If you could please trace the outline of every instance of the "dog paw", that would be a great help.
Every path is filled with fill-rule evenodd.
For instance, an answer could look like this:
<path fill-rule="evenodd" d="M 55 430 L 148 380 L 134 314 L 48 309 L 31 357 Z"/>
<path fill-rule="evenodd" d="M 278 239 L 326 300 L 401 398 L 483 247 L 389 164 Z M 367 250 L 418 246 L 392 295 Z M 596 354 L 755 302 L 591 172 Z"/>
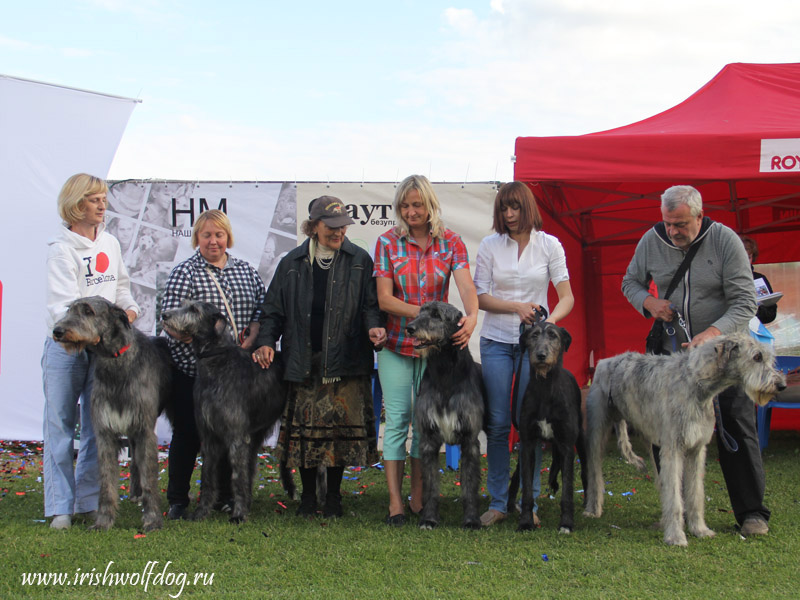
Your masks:
<path fill-rule="evenodd" d="M 128 497 L 129 501 L 135 504 L 140 505 L 142 504 L 142 495 L 132 495 Z"/>
<path fill-rule="evenodd" d="M 114 521 L 108 518 L 98 517 L 93 525 L 87 528 L 92 531 L 106 531 L 110 530 L 113 525 Z"/>
<path fill-rule="evenodd" d="M 466 530 L 481 530 L 481 524 L 479 519 L 464 521 L 461 527 Z"/>
<path fill-rule="evenodd" d="M 143 531 L 148 532 L 155 531 L 161 529 L 163 525 L 163 522 L 161 518 L 145 521 L 143 524 Z"/>
<path fill-rule="evenodd" d="M 422 519 L 419 523 L 420 529 L 425 530 L 432 530 L 438 526 L 438 522 L 428 519 Z"/>
<path fill-rule="evenodd" d="M 245 522 L 246 520 L 246 516 L 244 515 L 240 515 L 236 516 L 231 516 L 229 519 L 229 523 L 234 524 L 241 524 Z"/>
<path fill-rule="evenodd" d="M 194 521 L 200 521 L 205 519 L 209 513 L 209 511 L 205 511 L 200 509 L 196 509 L 195 511 L 186 517 L 187 520 Z"/>
<path fill-rule="evenodd" d="M 680 535 L 669 536 L 665 535 L 664 540 L 665 544 L 672 546 L 677 546 L 684 547 L 688 546 L 688 542 L 686 537 L 682 531 Z"/>
<path fill-rule="evenodd" d="M 519 523 L 516 531 L 519 532 L 524 532 L 531 531 L 535 529 L 534 525 L 531 521 L 530 523 Z"/>
<path fill-rule="evenodd" d="M 693 535 L 699 538 L 712 538 L 716 535 L 714 531 L 707 527 L 703 527 L 692 531 Z"/>
<path fill-rule="evenodd" d="M 569 527 L 561 526 L 559 529 L 558 533 L 561 534 L 571 534 L 573 531 L 573 529 Z"/>
<path fill-rule="evenodd" d="M 592 511 L 587 509 L 583 511 L 583 516 L 589 518 L 600 518 L 602 512 L 598 511 Z"/>

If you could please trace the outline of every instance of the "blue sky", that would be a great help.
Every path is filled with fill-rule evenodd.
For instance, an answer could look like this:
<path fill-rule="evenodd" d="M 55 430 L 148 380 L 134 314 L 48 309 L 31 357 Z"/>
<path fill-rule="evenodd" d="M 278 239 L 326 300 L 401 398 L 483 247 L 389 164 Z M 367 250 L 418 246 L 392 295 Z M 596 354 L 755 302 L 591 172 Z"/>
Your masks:
<path fill-rule="evenodd" d="M 637 121 L 682 101 L 730 62 L 800 62 L 800 13 L 794 0 L 741 1 L 661 0 L 508 0 L 287 2 L 155 0 L 34 0 L 5 3 L 0 28 L 0 73 L 139 99 L 109 175 L 113 178 L 393 181 L 415 171 L 439 181 L 510 180 L 515 137 L 523 135 L 573 135 L 606 129 Z"/>

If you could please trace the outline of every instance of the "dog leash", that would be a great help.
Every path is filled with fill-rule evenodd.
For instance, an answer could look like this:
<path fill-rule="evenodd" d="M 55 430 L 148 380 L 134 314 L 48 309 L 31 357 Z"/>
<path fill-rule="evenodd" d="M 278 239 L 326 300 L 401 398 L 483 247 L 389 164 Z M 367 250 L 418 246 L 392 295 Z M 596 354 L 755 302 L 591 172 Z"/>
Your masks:
<path fill-rule="evenodd" d="M 734 438 L 726 431 L 723 425 L 721 411 L 718 396 L 713 397 L 713 403 L 718 435 L 722 443 L 726 450 L 733 453 L 738 451 L 738 444 Z"/>
<path fill-rule="evenodd" d="M 209 266 L 206 266 L 206 270 L 219 292 L 227 312 L 229 320 L 233 330 L 234 335 L 234 339 L 239 339 L 239 333 L 235 321 L 234 316 L 229 304 L 220 284 L 217 279 L 217 278 Z"/>
<path fill-rule="evenodd" d="M 511 418 L 513 426 L 518 430 L 518 398 L 519 384 L 523 361 L 524 351 L 520 346 L 520 352 L 516 370 L 512 386 L 511 411 Z M 537 318 L 535 322 L 539 322 L 545 320 L 549 314 L 545 308 L 540 306 L 540 309 L 534 309 Z M 519 328 L 520 337 L 530 326 L 521 321 Z"/>

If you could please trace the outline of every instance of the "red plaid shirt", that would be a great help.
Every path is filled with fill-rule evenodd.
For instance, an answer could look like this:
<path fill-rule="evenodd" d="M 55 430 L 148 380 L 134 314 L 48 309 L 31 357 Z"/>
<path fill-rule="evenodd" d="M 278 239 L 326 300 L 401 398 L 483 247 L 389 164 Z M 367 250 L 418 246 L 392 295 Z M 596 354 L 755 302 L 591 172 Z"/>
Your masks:
<path fill-rule="evenodd" d="M 409 236 L 399 236 L 393 229 L 381 235 L 376 244 L 373 276 L 393 279 L 393 296 L 407 303 L 420 306 L 426 302 L 437 300 L 447 302 L 448 296 L 450 275 L 453 271 L 469 267 L 468 252 L 460 236 L 450 230 L 445 229 L 443 236 L 434 238 L 425 251 Z M 407 318 L 389 314 L 386 325 L 387 337 L 386 348 L 399 354 L 409 356 L 414 355 L 411 339 L 407 337 L 405 330 Z"/>

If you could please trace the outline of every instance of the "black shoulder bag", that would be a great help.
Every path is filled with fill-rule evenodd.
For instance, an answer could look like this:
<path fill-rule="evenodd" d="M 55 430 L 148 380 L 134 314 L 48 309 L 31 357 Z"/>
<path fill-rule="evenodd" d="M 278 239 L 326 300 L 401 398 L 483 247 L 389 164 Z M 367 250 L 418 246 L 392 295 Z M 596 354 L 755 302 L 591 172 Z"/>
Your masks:
<path fill-rule="evenodd" d="M 650 331 L 647 335 L 645 349 L 647 354 L 670 354 L 663 349 L 664 326 L 661 320 L 655 319 Z M 705 236 L 703 236 L 698 242 L 691 246 L 673 277 L 662 299 L 667 300 L 676 287 L 681 278 L 684 276 L 691 262 L 698 250 Z"/>

